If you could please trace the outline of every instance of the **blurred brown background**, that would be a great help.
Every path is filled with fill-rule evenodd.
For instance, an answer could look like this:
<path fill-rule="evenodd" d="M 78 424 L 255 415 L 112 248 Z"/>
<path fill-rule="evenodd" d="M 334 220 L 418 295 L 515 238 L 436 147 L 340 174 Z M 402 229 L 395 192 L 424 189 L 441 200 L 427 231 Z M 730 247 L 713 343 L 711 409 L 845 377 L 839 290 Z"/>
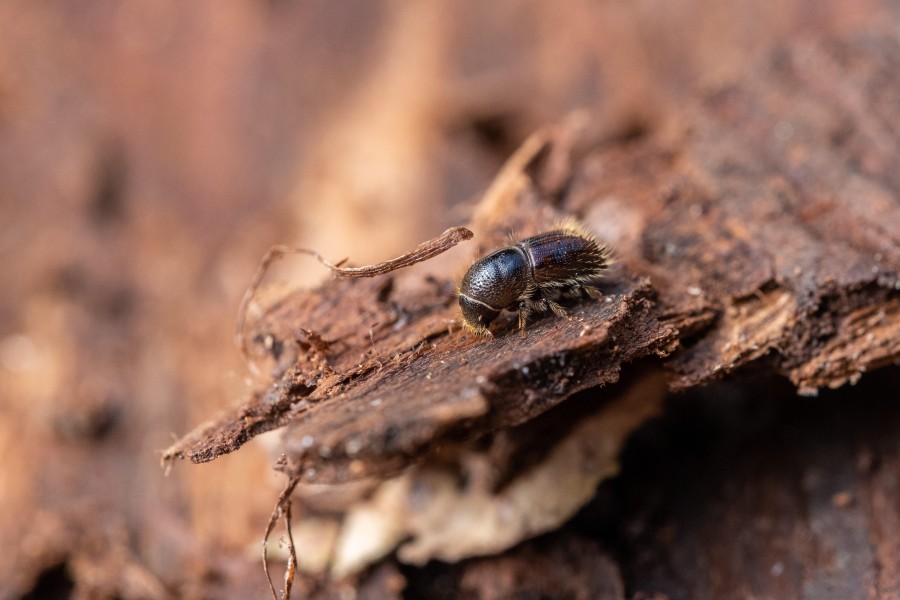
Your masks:
<path fill-rule="evenodd" d="M 71 590 L 124 597 L 259 597 L 266 591 L 258 563 L 259 537 L 281 483 L 263 441 L 208 465 L 179 465 L 165 478 L 158 453 L 178 435 L 240 399 L 249 388 L 248 372 L 230 340 L 237 304 L 263 252 L 275 242 L 303 244 L 333 259 L 349 256 L 362 265 L 386 258 L 467 219 L 467 212 L 503 161 L 530 132 L 579 108 L 590 108 L 614 131 L 658 126 L 697 89 L 740 76 L 746 65 L 784 40 L 813 33 L 842 33 L 897 19 L 900 8 L 892 2 L 679 0 L 674 2 L 408 2 L 244 1 L 21 2 L 0 1 L 0 254 L 4 283 L 0 297 L 0 548 L 0 598 Z M 308 284 L 326 275 L 310 260 L 296 259 L 272 273 L 272 279 Z"/>

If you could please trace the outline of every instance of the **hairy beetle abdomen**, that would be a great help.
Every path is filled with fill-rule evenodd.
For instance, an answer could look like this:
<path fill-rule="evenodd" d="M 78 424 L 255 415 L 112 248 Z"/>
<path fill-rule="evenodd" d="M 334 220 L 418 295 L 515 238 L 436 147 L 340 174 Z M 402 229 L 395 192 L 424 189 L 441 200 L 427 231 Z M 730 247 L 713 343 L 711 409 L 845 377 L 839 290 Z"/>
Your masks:
<path fill-rule="evenodd" d="M 527 254 L 532 264 L 534 282 L 538 287 L 571 285 L 595 277 L 606 268 L 608 257 L 603 248 L 590 238 L 574 235 L 565 231 L 552 231 L 524 239 L 519 245 Z"/>

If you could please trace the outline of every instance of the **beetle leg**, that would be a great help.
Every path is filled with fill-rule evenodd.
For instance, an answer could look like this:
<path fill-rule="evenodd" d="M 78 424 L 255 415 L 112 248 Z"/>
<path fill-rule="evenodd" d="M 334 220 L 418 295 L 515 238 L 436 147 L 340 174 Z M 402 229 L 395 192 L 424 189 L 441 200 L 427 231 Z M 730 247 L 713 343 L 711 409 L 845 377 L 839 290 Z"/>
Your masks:
<path fill-rule="evenodd" d="M 527 321 L 527 318 L 530 312 L 529 308 L 527 303 L 523 301 L 519 303 L 518 308 L 518 327 L 520 331 L 524 332 Z"/>
<path fill-rule="evenodd" d="M 546 304 L 548 305 L 550 310 L 556 315 L 560 317 L 566 317 L 567 313 L 565 309 L 559 304 L 551 300 L 545 300 Z"/>
<path fill-rule="evenodd" d="M 599 300 L 603 297 L 603 293 L 597 288 L 593 286 L 587 286 L 587 285 L 582 288 L 589 297 L 595 300 Z"/>

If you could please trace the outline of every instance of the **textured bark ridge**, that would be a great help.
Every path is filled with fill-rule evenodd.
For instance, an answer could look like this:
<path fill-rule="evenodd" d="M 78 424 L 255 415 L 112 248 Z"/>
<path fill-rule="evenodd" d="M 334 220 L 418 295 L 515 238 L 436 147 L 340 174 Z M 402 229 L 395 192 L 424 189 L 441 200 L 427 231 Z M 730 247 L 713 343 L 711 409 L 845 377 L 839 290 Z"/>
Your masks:
<path fill-rule="evenodd" d="M 185 457 L 200 463 L 234 450 L 256 433 L 284 426 L 285 471 L 311 481 L 332 482 L 395 472 L 446 442 L 471 438 L 528 421 L 580 390 L 616 381 L 623 366 L 642 356 L 666 356 L 673 388 L 688 389 L 752 364 L 787 376 L 803 394 L 856 381 L 862 373 L 900 359 L 900 129 L 900 81 L 896 77 L 900 49 L 895 38 L 797 44 L 781 52 L 745 82 L 712 90 L 674 122 L 653 134 L 620 139 L 594 135 L 581 117 L 532 137 L 509 162 L 478 206 L 470 225 L 480 252 L 499 246 L 510 229 L 522 236 L 545 229 L 561 216 L 574 215 L 615 248 L 618 265 L 603 285 L 604 299 L 570 303 L 568 319 L 544 315 L 519 334 L 511 317 L 499 320 L 493 339 L 474 337 L 455 326 L 454 277 L 466 264 L 436 263 L 431 274 L 418 269 L 371 280 L 331 280 L 315 290 L 293 292 L 267 308 L 252 326 L 251 351 L 259 360 L 272 359 L 273 384 L 243 405 L 192 433 L 167 450 L 166 458 Z"/>

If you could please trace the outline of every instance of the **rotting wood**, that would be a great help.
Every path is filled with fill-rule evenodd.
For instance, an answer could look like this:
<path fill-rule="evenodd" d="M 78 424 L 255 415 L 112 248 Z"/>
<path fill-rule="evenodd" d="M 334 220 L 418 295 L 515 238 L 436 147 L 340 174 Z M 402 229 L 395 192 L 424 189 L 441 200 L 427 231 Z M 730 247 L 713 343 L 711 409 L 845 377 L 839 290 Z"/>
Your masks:
<path fill-rule="evenodd" d="M 447 329 L 456 315 L 449 273 L 430 279 L 339 280 L 285 297 L 254 323 L 254 350 L 274 359 L 272 386 L 266 391 L 172 446 L 163 458 L 186 457 L 198 462 L 232 451 L 257 432 L 284 426 L 285 472 L 309 481 L 331 482 L 396 472 L 444 441 L 474 437 L 533 418 L 582 388 L 615 382 L 623 365 L 645 355 L 668 355 L 675 389 L 696 386 L 754 363 L 788 376 L 801 393 L 844 384 L 866 371 L 898 360 L 900 332 L 900 158 L 896 125 L 900 120 L 900 81 L 886 76 L 900 52 L 896 38 L 883 38 L 878 52 L 872 44 L 836 41 L 799 43 L 785 50 L 745 83 L 721 86 L 684 111 L 679 126 L 614 146 L 578 139 L 577 146 L 589 149 L 575 161 L 553 161 L 552 177 L 544 172 L 547 154 L 568 153 L 578 128 L 562 127 L 534 135 L 501 172 L 470 225 L 482 250 L 494 247 L 506 229 L 532 234 L 561 214 L 576 215 L 615 249 L 621 266 L 605 284 L 606 301 L 572 305 L 569 319 L 543 317 L 519 336 L 507 322 L 492 342 Z M 335 343 L 302 353 L 295 341 L 303 329 Z M 565 185 L 558 185 L 560 164 L 569 165 Z M 878 93 L 877 104 L 858 96 Z"/>
<path fill-rule="evenodd" d="M 402 563 L 423 566 L 433 560 L 454 563 L 476 556 L 497 555 L 523 541 L 562 527 L 595 495 L 598 484 L 618 473 L 620 453 L 631 433 L 653 415 L 660 415 L 667 394 L 666 378 L 659 367 L 633 373 L 614 390 L 589 390 L 519 427 L 507 428 L 486 440 L 441 448 L 440 453 L 382 483 L 348 508 L 334 540 L 310 541 L 310 547 L 321 554 L 333 548 L 328 573 L 336 580 L 360 572 L 389 553 Z"/>
<path fill-rule="evenodd" d="M 823 391 L 818 398 L 798 398 L 786 381 L 764 374 L 718 382 L 708 387 L 688 390 L 678 403 L 694 408 L 688 412 L 671 411 L 655 424 L 656 435 L 637 441 L 622 466 L 623 476 L 616 483 L 622 510 L 613 517 L 599 503 L 591 511 L 592 527 L 610 526 L 598 520 L 614 518 L 621 533 L 619 563 L 633 597 L 650 597 L 662 591 L 672 598 L 731 598 L 752 595 L 759 598 L 895 598 L 900 596 L 900 521 L 898 517 L 900 457 L 900 410 L 895 393 L 900 387 L 900 368 L 886 368 L 863 378 L 857 386 Z M 683 442 L 690 431 L 691 443 Z"/>
<path fill-rule="evenodd" d="M 303 254 L 312 256 L 321 264 L 330 270 L 336 277 L 355 278 L 368 278 L 387 274 L 393 271 L 410 266 L 434 257 L 473 237 L 473 233 L 464 227 L 451 227 L 444 231 L 440 236 L 422 243 L 412 250 L 398 257 L 372 265 L 357 267 L 341 267 L 346 259 L 333 264 L 324 259 L 320 254 L 310 249 L 276 245 L 270 248 L 264 256 L 254 276 L 239 305 L 234 334 L 235 342 L 244 357 L 248 358 L 245 333 L 246 314 L 251 301 L 270 265 L 275 261 L 289 254 Z M 321 338 L 317 338 L 313 332 L 306 332 L 311 341 L 321 346 Z"/>
<path fill-rule="evenodd" d="M 416 573 L 408 585 L 412 598 L 456 597 L 495 600 L 518 597 L 533 598 L 589 598 L 593 600 L 622 600 L 628 597 L 616 562 L 595 542 L 568 531 L 563 531 L 523 544 L 501 556 L 481 558 L 450 565 L 437 563 L 429 573 Z"/>

